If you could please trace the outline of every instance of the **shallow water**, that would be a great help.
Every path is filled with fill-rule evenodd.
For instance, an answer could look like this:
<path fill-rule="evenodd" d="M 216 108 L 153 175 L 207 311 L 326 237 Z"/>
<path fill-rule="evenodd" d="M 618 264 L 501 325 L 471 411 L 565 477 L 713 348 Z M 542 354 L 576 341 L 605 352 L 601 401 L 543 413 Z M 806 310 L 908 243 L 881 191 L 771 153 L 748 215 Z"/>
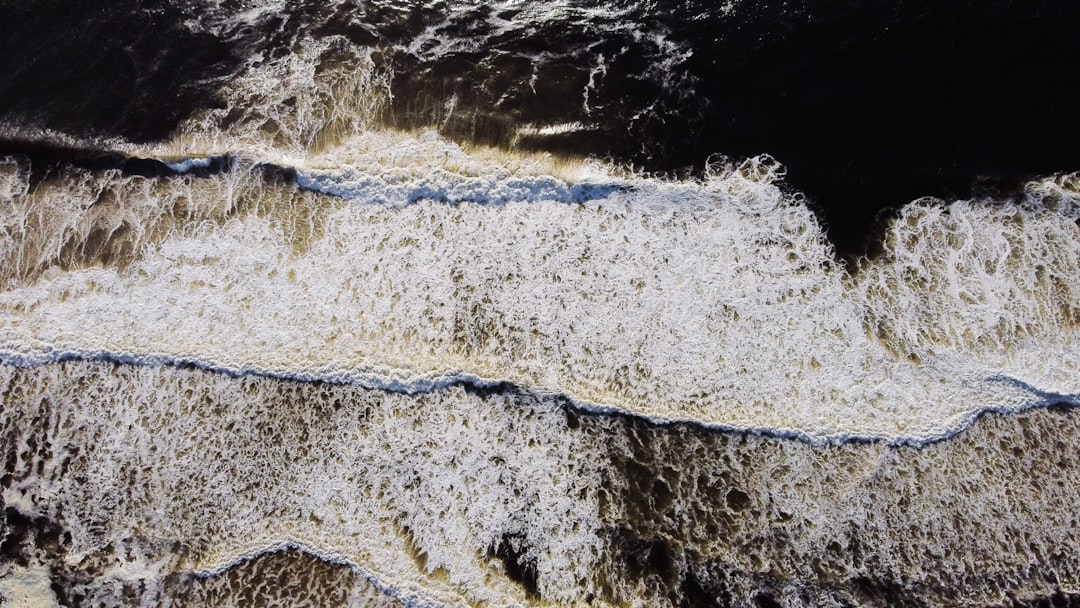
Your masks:
<path fill-rule="evenodd" d="M 762 605 L 980 605 L 1076 598 L 1074 408 L 1080 404 L 1080 182 L 1064 104 L 1010 89 L 972 97 L 987 72 L 1033 78 L 1073 64 L 1054 33 L 1074 22 L 1064 9 L 988 6 L 964 14 L 898 2 L 878 11 L 794 5 L 667 6 L 663 3 L 407 4 L 221 2 L 114 5 L 84 13 L 12 6 L 0 106 L 0 443 L 4 467 L 0 596 L 19 605 Z M 1030 42 L 1005 50 L 984 45 L 1005 35 Z"/>

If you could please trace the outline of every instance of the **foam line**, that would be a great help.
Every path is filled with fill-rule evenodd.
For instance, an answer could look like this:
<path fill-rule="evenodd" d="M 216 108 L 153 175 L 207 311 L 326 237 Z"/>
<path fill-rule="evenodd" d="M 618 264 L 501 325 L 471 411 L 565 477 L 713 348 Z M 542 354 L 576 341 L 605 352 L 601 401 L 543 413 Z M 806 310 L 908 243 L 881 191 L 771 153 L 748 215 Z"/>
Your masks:
<path fill-rule="evenodd" d="M 250 377 L 300 382 L 358 386 L 367 389 L 407 395 L 430 394 L 458 387 L 477 393 L 506 392 L 556 399 L 577 412 L 588 415 L 637 418 L 659 427 L 686 425 L 726 434 L 751 435 L 766 438 L 795 441 L 817 447 L 870 443 L 879 443 L 892 447 L 922 447 L 951 439 L 967 431 L 986 415 L 1013 415 L 1036 409 L 1056 407 L 1080 408 L 1080 395 L 1044 391 L 1016 379 L 1000 375 L 989 377 L 986 381 L 1020 388 L 1038 398 L 1016 407 L 988 406 L 964 413 L 952 427 L 941 433 L 919 437 L 895 437 L 882 434 L 812 434 L 796 429 L 732 425 L 686 418 L 666 418 L 592 403 L 564 393 L 530 390 L 511 381 L 485 378 L 462 371 L 420 376 L 404 375 L 395 378 L 392 373 L 372 370 L 269 370 L 252 367 L 232 367 L 201 359 L 149 354 L 94 352 L 48 349 L 36 352 L 0 345 L 0 364 L 28 368 L 71 361 L 100 362 L 134 366 L 191 368 L 236 379 Z"/>
<path fill-rule="evenodd" d="M 296 183 L 300 188 L 345 199 L 399 205 L 413 204 L 421 200 L 428 200 L 451 204 L 470 202 L 492 205 L 499 205 L 514 202 L 544 202 L 582 203 L 606 198 L 617 192 L 626 191 L 626 186 L 586 183 L 568 184 L 551 177 L 516 177 L 500 180 L 493 186 L 488 178 L 464 178 L 443 172 L 434 179 L 425 179 L 418 182 L 397 183 L 391 178 L 346 170 L 327 171 L 297 170 Z"/>
<path fill-rule="evenodd" d="M 338 554 L 328 553 L 294 540 L 287 540 L 257 550 L 246 552 L 217 566 L 191 572 L 198 579 L 205 579 L 217 577 L 235 568 L 264 556 L 289 551 L 296 551 L 315 558 L 325 563 L 346 567 L 384 594 L 400 602 L 404 608 L 440 608 L 445 605 L 428 601 L 416 594 L 409 594 L 383 582 L 375 575 L 356 562 Z"/>
<path fill-rule="evenodd" d="M 508 175 L 493 180 L 490 176 L 461 175 L 442 169 L 429 170 L 422 179 L 412 179 L 347 166 L 333 168 L 307 167 L 302 163 L 295 165 L 232 151 L 203 156 L 185 156 L 175 157 L 132 154 L 119 150 L 105 152 L 75 146 L 43 144 L 32 142 L 0 140 L 0 153 L 29 159 L 34 163 L 66 163 L 93 171 L 118 170 L 121 174 L 149 177 L 170 177 L 184 175 L 206 178 L 224 173 L 244 164 L 254 169 L 268 170 L 287 179 L 301 189 L 342 199 L 399 206 L 429 200 L 450 204 L 468 202 L 496 205 L 518 202 L 558 202 L 579 204 L 608 197 L 615 193 L 628 191 L 633 187 L 624 183 L 570 182 L 546 175 Z"/>

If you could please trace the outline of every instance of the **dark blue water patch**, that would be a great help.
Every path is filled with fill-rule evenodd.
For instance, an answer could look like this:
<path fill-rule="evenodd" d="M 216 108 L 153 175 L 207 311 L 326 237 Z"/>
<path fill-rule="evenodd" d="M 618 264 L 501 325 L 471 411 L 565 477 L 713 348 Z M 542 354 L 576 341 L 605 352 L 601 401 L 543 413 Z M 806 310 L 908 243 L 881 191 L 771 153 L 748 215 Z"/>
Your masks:
<path fill-rule="evenodd" d="M 568 202 L 580 204 L 595 200 L 605 199 L 618 192 L 628 191 L 626 187 L 609 184 L 579 183 L 568 186 L 569 195 Z"/>

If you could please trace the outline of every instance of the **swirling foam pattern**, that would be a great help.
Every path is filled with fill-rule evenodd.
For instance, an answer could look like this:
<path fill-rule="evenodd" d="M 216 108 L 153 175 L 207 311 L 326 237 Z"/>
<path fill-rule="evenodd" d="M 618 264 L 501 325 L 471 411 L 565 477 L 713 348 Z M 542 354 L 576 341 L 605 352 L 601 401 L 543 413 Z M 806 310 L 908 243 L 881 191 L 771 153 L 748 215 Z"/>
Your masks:
<path fill-rule="evenodd" d="M 1075 401 L 1080 385 L 1075 317 L 1080 306 L 1076 194 L 1065 181 L 1032 184 L 1029 199 L 1016 203 L 913 203 L 892 226 L 884 255 L 850 275 L 832 260 L 830 248 L 811 210 L 770 182 L 771 165 L 762 158 L 695 184 L 629 178 L 582 203 L 567 203 L 568 186 L 553 178 L 466 176 L 444 172 L 381 190 L 396 201 L 331 198 L 267 179 L 244 165 L 214 177 L 165 180 L 71 172 L 28 194 L 17 165 L 8 163 L 8 288 L 0 297 L 2 348 L 6 362 L 20 364 L 99 355 L 130 361 L 187 361 L 233 372 L 342 381 L 406 392 L 423 391 L 456 379 L 514 383 L 535 392 L 563 394 L 588 407 L 743 429 L 766 429 L 821 441 L 858 437 L 918 442 L 949 435 L 982 410 L 1012 410 L 1051 401 Z M 511 200 L 532 187 L 538 201 Z M 1055 200 L 1032 202 L 1045 191 Z"/>
<path fill-rule="evenodd" d="M 196 104 L 202 87 L 218 87 L 214 105 L 193 109 L 165 142 L 54 131 L 3 117 L 0 135 L 33 150 L 0 158 L 0 599 L 15 605 L 386 606 L 988 605 L 1076 597 L 1080 586 L 1077 531 L 1080 358 L 1080 184 L 1075 174 L 1048 175 L 1011 197 L 913 201 L 887 225 L 880 253 L 845 267 L 808 202 L 783 181 L 783 166 L 766 155 L 736 163 L 715 157 L 697 178 L 657 178 L 611 162 L 526 152 L 528 138 L 588 137 L 616 125 L 663 130 L 666 117 L 702 122 L 701 107 L 680 105 L 698 83 L 686 67 L 695 54 L 666 27 L 630 28 L 644 4 L 617 11 L 565 2 L 519 12 L 511 2 L 480 13 L 466 1 L 448 18 L 442 4 L 379 5 L 225 1 L 176 4 L 184 35 L 234 50 L 209 78 L 171 80 Z M 562 55 L 533 48 L 542 68 L 498 98 L 538 98 L 569 82 L 568 120 L 518 121 L 496 136 L 447 137 L 499 125 L 499 114 L 431 95 L 403 96 L 401 66 L 413 65 L 421 89 L 477 44 L 526 50 L 565 15 L 581 15 L 618 45 L 578 45 Z M 637 84 L 664 88 L 663 104 L 619 105 L 618 78 L 604 71 L 625 54 L 652 62 Z M 41 144 L 78 156 L 103 151 L 129 163 L 41 161 Z M 515 50 L 464 72 L 525 65 Z M 81 120 L 65 107 L 68 122 L 99 128 L 104 115 Z M 733 19 L 748 5 L 731 1 L 716 16 Z M 139 113 L 139 133 L 160 125 Z"/>

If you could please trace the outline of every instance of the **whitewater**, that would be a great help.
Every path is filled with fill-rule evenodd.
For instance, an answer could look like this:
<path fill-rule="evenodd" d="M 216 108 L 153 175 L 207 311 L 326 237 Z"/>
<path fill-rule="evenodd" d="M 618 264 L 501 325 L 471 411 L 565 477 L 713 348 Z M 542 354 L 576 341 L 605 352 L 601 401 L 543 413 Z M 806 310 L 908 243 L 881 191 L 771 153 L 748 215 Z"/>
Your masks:
<path fill-rule="evenodd" d="M 73 358 L 105 358 L 145 363 L 188 362 L 229 372 L 344 382 L 405 392 L 423 392 L 455 381 L 510 382 L 538 393 L 565 395 L 583 406 L 748 430 L 770 430 L 824 442 L 852 437 L 918 442 L 951 434 L 985 410 L 1004 411 L 1077 400 L 1079 376 L 1075 319 L 1080 302 L 1075 179 L 1068 176 L 1032 183 L 1021 201 L 918 201 L 903 209 L 886 234 L 886 252 L 850 273 L 837 262 L 815 216 L 797 195 L 786 195 L 775 181 L 778 165 L 760 157 L 689 182 L 605 175 L 594 165 L 580 182 L 488 165 L 432 134 L 378 148 L 377 158 L 335 169 L 296 167 L 293 181 L 268 177 L 266 168 L 241 160 L 217 175 L 158 179 L 71 170 L 30 191 L 27 170 L 13 159 L 4 164 L 6 269 L 0 351 L 8 364 L 27 365 Z M 439 159 L 441 163 L 376 172 L 364 167 L 388 158 Z"/>
<path fill-rule="evenodd" d="M 1075 514 L 1080 389 L 1080 175 L 1060 171 L 1031 179 L 1017 192 L 912 200 L 884 219 L 879 249 L 847 260 L 838 252 L 818 206 L 788 180 L 783 156 L 710 157 L 697 172 L 649 172 L 619 159 L 537 150 L 528 142 L 601 132 L 607 49 L 587 45 L 575 120 L 534 120 L 493 127 L 464 100 L 421 100 L 413 125 L 392 112 L 405 93 L 381 47 L 358 45 L 345 4 L 329 3 L 275 34 L 288 37 L 287 53 L 259 47 L 216 91 L 216 104 L 191 112 L 164 140 L 96 136 L 0 117 L 2 139 L 33 150 L 0 155 L 0 421 L 6 549 L 22 561 L 0 561 L 0 598 L 32 605 L 241 605 L 254 589 L 284 602 L 367 606 L 682 605 L 705 598 L 721 605 L 886 605 L 898 588 L 914 601 L 963 606 L 1080 592 Z M 693 54 L 665 32 L 632 30 L 619 10 L 558 3 L 544 9 L 499 2 L 467 37 L 456 17 L 432 21 L 398 50 L 422 65 L 494 45 L 529 26 L 580 14 L 647 48 L 655 60 L 643 78 L 666 86 L 665 103 L 683 103 L 695 81 L 671 78 Z M 232 41 L 289 13 L 285 3 L 227 3 L 188 12 L 187 30 Z"/>

